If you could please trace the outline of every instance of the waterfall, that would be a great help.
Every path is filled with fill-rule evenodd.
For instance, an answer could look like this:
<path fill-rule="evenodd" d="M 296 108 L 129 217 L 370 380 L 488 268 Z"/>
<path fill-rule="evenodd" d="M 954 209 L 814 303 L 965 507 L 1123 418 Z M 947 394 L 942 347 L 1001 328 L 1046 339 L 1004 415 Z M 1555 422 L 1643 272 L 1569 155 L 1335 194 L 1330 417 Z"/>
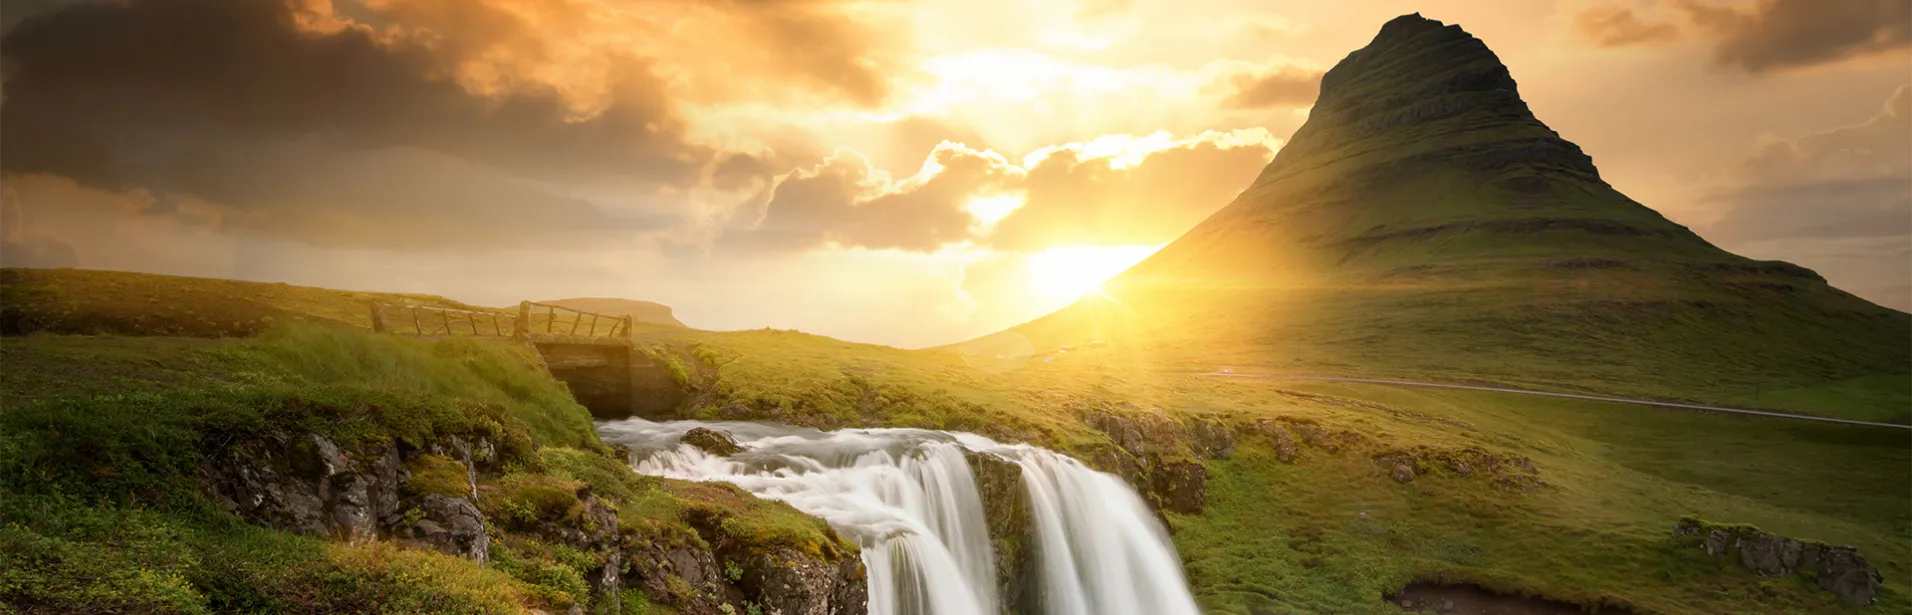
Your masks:
<path fill-rule="evenodd" d="M 1018 615 L 1199 615 L 1168 537 L 1139 496 L 1117 477 L 1092 470 L 1073 458 L 1033 446 L 1002 444 L 974 434 L 914 429 L 854 429 L 831 432 L 756 423 L 683 421 L 662 423 L 633 419 L 599 424 L 602 439 L 632 447 L 639 473 L 679 479 L 729 482 L 759 496 L 779 500 L 824 520 L 859 545 L 868 574 L 871 615 L 998 615 L 1002 610 L 997 593 L 994 559 L 982 499 L 964 451 L 994 456 L 1018 466 L 1029 499 L 1035 556 L 1035 585 L 1042 611 Z M 700 426 L 727 432 L 745 449 L 726 458 L 678 442 L 684 433 Z"/>

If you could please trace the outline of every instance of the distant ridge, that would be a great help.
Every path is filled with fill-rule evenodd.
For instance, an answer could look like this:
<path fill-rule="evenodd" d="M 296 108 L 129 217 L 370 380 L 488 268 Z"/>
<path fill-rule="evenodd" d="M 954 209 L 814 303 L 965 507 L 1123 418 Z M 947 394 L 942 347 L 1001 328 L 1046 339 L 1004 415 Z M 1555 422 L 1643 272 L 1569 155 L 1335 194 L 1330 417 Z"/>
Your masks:
<path fill-rule="evenodd" d="M 1710 402 L 1760 386 L 1817 386 L 1867 375 L 1912 373 L 1912 317 L 1834 289 L 1812 270 L 1779 261 L 1758 261 L 1729 253 L 1617 191 L 1602 179 L 1590 156 L 1539 121 L 1522 100 L 1513 76 L 1486 44 L 1459 28 L 1413 14 L 1388 21 L 1367 46 L 1352 53 L 1326 73 L 1310 118 L 1239 197 L 1156 254 L 1103 285 L 1103 293 L 1013 329 L 1041 349 L 1105 339 L 1147 361 L 1173 365 L 1253 365 L 1321 375 L 1404 376 L 1492 382 Z"/>
<path fill-rule="evenodd" d="M 654 302 L 616 298 L 569 298 L 541 302 L 584 311 L 617 316 L 631 316 L 636 322 L 680 328 L 689 327 L 675 318 L 670 307 Z"/>

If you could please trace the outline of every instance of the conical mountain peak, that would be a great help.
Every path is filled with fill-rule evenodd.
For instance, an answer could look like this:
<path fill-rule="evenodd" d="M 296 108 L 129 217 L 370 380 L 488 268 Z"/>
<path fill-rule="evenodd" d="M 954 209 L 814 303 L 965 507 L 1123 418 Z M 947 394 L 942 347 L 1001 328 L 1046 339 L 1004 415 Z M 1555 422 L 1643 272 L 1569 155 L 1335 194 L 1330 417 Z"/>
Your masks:
<path fill-rule="evenodd" d="M 1324 75 L 1319 96 L 1309 118 L 1255 185 L 1329 166 L 1339 166 L 1361 178 L 1357 168 L 1397 160 L 1405 154 L 1483 168 L 1519 160 L 1598 180 L 1591 159 L 1536 119 L 1522 98 L 1508 69 L 1484 42 L 1458 27 L 1410 13 L 1387 22 L 1368 45 L 1353 52 Z"/>

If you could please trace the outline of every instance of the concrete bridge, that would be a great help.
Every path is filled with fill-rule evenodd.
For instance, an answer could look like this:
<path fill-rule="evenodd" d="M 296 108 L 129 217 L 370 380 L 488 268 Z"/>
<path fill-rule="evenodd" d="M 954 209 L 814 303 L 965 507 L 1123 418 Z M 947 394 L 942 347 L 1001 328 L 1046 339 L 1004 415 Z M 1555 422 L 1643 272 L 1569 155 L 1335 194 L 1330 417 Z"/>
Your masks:
<path fill-rule="evenodd" d="M 526 344 L 550 374 L 567 385 L 575 399 L 599 418 L 619 419 L 637 415 L 650 416 L 676 408 L 686 393 L 652 352 L 645 348 L 630 316 L 599 314 L 551 304 L 523 301 L 516 310 L 463 310 L 425 306 L 372 303 L 371 318 L 375 332 L 439 339 L 455 337 L 510 341 Z"/>

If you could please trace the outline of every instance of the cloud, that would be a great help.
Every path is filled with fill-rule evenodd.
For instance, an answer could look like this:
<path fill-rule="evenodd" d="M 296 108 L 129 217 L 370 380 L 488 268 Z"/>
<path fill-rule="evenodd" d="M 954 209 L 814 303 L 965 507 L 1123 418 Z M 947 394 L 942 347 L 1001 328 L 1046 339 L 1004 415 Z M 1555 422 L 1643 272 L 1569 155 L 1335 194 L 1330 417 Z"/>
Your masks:
<path fill-rule="evenodd" d="M 48 268 L 73 267 L 79 264 L 77 253 L 72 245 L 45 232 L 27 225 L 23 209 L 16 191 L 10 186 L 0 187 L 0 267 L 39 267 Z"/>
<path fill-rule="evenodd" d="M 288 140 L 320 135 L 347 148 L 422 147 L 529 174 L 560 175 L 585 168 L 674 180 L 689 176 L 712 152 L 684 142 L 661 81 L 637 58 L 609 65 L 602 99 L 567 92 L 546 81 L 512 79 L 495 67 L 479 70 L 462 54 L 489 51 L 463 34 L 429 45 L 362 26 L 315 33 L 305 30 L 299 14 L 280 2 L 249 0 L 144 1 L 80 4 L 27 21 L 8 35 L 0 47 L 12 69 L 0 118 L 9 128 L 3 139 L 6 171 L 62 173 L 93 185 L 125 184 L 156 158 L 211 141 Z M 496 74 L 494 79 L 453 78 L 446 74 L 463 68 Z M 472 22 L 511 21 L 475 9 L 466 15 Z"/>
<path fill-rule="evenodd" d="M 1012 250 L 1035 250 L 1054 245 L 1121 245 L 1166 243 L 1223 206 L 1248 185 L 1273 156 L 1275 139 L 1260 129 L 1220 133 L 1212 132 L 1172 141 L 1164 133 L 1138 139 L 1113 137 L 1041 150 L 1030 157 L 1039 159 L 1029 166 L 1023 186 L 1027 203 L 997 223 L 989 239 L 990 246 Z"/>
<path fill-rule="evenodd" d="M 1261 72 L 1239 72 L 1228 78 L 1227 85 L 1229 93 L 1222 103 L 1224 108 L 1237 109 L 1279 107 L 1304 107 L 1312 105 L 1318 93 L 1323 71 L 1293 66 L 1283 66 Z"/>
<path fill-rule="evenodd" d="M 1603 5 L 1589 8 L 1576 14 L 1573 19 L 1573 26 L 1580 35 L 1600 47 L 1612 47 L 1669 42 L 1679 37 L 1678 27 L 1671 23 L 1642 19 L 1629 8 Z"/>
<path fill-rule="evenodd" d="M 1836 285 L 1897 309 L 1912 310 L 1912 299 L 1899 300 L 1911 269 L 1904 256 L 1912 251 L 1912 138 L 1912 86 L 1899 87 L 1881 112 L 1868 122 L 1761 144 L 1738 164 L 1733 173 L 1734 183 L 1711 198 L 1726 212 L 1702 232 L 1727 247 L 1755 253 L 1797 255 L 1801 263 L 1818 270 Z"/>
<path fill-rule="evenodd" d="M 1014 181 L 1021 171 L 993 152 L 973 150 L 946 142 L 933 151 L 922 173 L 893 183 L 887 173 L 872 168 L 866 159 L 853 151 L 843 151 L 814 167 L 793 172 L 774 187 L 761 215 L 726 235 L 725 243 L 738 247 L 787 250 L 811 248 L 831 244 L 847 247 L 933 252 L 944 244 L 968 240 L 973 219 L 964 208 L 970 199 Z"/>
<path fill-rule="evenodd" d="M 1272 156 L 1275 140 L 1263 129 L 1211 132 L 1177 140 L 1164 132 L 1141 137 L 1118 135 L 1039 149 L 1017 164 L 996 153 L 946 141 L 936 147 L 917 174 L 896 181 L 853 151 L 841 152 L 817 166 L 792 173 L 774 187 L 756 215 L 737 220 L 719 241 L 720 247 L 761 250 L 798 250 L 826 246 L 933 252 L 945 246 L 966 242 L 1007 251 L 1036 251 L 1056 245 L 1127 245 L 1165 243 L 1220 207 L 1243 188 Z M 1009 198 L 1021 204 L 995 221 L 976 213 L 974 205 L 979 199 Z"/>
<path fill-rule="evenodd" d="M 1693 0 L 1679 0 L 1675 5 L 1685 13 L 1692 26 L 1714 38 L 1714 63 L 1754 73 L 1810 67 L 1912 47 L 1912 4 L 1901 0 L 1759 0 L 1744 8 L 1720 6 Z"/>

